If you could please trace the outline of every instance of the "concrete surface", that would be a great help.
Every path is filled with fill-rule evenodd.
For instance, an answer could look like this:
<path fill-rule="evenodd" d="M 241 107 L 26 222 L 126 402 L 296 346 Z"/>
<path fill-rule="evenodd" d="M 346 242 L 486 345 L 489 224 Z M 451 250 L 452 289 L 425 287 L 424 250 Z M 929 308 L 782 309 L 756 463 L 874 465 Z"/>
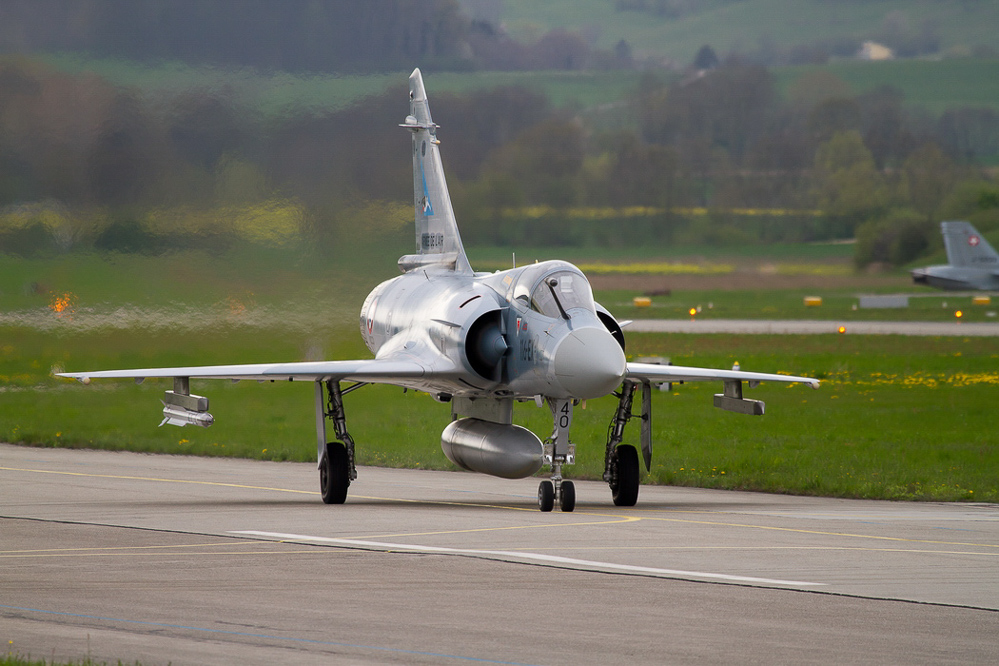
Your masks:
<path fill-rule="evenodd" d="M 322 505 L 315 465 L 0 446 L 0 638 L 10 651 L 35 657 L 151 664 L 398 663 L 608 664 L 613 663 L 997 663 L 999 657 L 999 506 L 889 503 L 643 486 L 637 508 L 614 508 L 605 483 L 577 482 L 577 511 L 542 514 L 536 508 L 537 479 L 509 481 L 474 474 L 362 468 L 345 506 Z"/>

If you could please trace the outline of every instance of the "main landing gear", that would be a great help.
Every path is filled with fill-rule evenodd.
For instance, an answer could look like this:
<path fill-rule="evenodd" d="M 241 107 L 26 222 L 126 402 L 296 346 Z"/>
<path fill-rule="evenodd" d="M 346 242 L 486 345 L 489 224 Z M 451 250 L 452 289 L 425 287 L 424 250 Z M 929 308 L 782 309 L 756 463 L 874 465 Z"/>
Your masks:
<path fill-rule="evenodd" d="M 347 431 L 342 396 L 363 386 L 364 382 L 356 383 L 342 390 L 338 381 L 316 381 L 316 418 L 321 497 L 325 504 L 341 504 L 345 502 L 350 484 L 357 476 L 354 454 L 354 442 Z M 326 418 L 331 420 L 337 441 L 326 442 Z"/>
<path fill-rule="evenodd" d="M 634 506 L 638 500 L 640 474 L 638 454 L 634 446 L 621 444 L 625 427 L 632 416 L 632 406 L 636 382 L 625 380 L 618 395 L 619 403 L 609 428 L 605 456 L 605 470 L 602 478 L 609 484 L 615 506 Z M 642 445 L 648 467 L 651 458 L 651 418 L 650 395 L 648 387 L 643 386 Z"/>

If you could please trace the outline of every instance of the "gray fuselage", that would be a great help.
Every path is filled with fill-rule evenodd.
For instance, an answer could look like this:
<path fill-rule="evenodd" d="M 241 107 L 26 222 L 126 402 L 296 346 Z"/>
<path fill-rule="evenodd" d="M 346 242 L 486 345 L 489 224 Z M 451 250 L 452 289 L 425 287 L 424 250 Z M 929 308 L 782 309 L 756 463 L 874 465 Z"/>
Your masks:
<path fill-rule="evenodd" d="M 946 265 L 938 265 L 911 270 L 911 273 L 914 283 L 935 287 L 940 289 L 964 291 L 969 290 L 999 290 L 999 277 L 994 272 L 995 268 L 983 269 L 969 267 Z"/>
<path fill-rule="evenodd" d="M 588 399 L 608 394 L 620 384 L 627 371 L 622 337 L 614 319 L 594 303 L 588 282 L 580 270 L 568 262 L 550 261 L 494 273 L 458 274 L 443 267 L 430 266 L 411 271 L 381 284 L 368 295 L 359 315 L 363 340 L 376 357 L 413 360 L 427 367 L 427 377 L 412 381 L 409 387 L 441 396 L 524 398 L 539 395 L 560 398 Z"/>

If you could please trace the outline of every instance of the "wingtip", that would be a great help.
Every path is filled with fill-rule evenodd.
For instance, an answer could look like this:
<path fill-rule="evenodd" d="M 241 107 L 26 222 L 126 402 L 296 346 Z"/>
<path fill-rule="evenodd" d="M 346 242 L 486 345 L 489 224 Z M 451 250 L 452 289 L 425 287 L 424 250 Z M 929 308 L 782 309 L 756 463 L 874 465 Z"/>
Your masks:
<path fill-rule="evenodd" d="M 57 373 L 54 375 L 61 378 L 75 380 L 85 385 L 89 385 L 91 382 L 91 378 L 88 376 L 82 375 L 75 373 Z"/>

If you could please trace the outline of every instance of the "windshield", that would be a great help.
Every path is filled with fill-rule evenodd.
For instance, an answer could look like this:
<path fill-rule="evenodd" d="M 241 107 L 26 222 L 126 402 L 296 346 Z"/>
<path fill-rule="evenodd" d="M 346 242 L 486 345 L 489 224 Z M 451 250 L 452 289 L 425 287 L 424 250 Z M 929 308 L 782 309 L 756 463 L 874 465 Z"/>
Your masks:
<path fill-rule="evenodd" d="M 561 270 L 547 275 L 534 286 L 530 296 L 530 305 L 533 310 L 550 317 L 556 318 L 576 308 L 583 308 L 595 314 L 595 308 L 589 282 L 580 274 L 566 270 Z"/>

